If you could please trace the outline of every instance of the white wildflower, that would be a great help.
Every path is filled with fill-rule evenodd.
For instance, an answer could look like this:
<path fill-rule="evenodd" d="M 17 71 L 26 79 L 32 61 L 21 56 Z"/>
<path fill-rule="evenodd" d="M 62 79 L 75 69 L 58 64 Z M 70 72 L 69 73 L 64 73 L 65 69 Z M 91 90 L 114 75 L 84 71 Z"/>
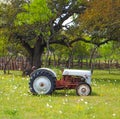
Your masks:
<path fill-rule="evenodd" d="M 13 90 L 14 88 L 14 90 L 17 89 L 17 86 L 14 86 Z"/>
<path fill-rule="evenodd" d="M 47 102 L 46 106 L 49 107 L 50 106 Z"/>
<path fill-rule="evenodd" d="M 60 109 L 59 113 L 62 114 L 62 111 Z"/>
<path fill-rule="evenodd" d="M 49 102 L 51 102 L 51 99 L 49 99 Z"/>
<path fill-rule="evenodd" d="M 117 115 L 114 113 L 111 115 L 114 117 Z"/>
<path fill-rule="evenodd" d="M 4 77 L 1 78 L 4 79 Z"/>
<path fill-rule="evenodd" d="M 49 107 L 52 108 L 54 106 L 50 105 Z"/>
<path fill-rule="evenodd" d="M 84 101 L 84 99 L 79 99 L 82 101 Z"/>
<path fill-rule="evenodd" d="M 109 103 L 105 102 L 106 105 Z"/>
<path fill-rule="evenodd" d="M 65 94 L 66 97 L 69 95 Z"/>
<path fill-rule="evenodd" d="M 88 104 L 88 102 L 83 102 L 86 104 Z"/>

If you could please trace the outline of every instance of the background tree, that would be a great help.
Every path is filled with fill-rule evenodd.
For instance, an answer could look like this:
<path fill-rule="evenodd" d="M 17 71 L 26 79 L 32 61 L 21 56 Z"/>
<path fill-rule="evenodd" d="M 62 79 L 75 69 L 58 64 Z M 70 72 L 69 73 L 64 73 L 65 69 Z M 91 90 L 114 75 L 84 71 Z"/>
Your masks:
<path fill-rule="evenodd" d="M 94 44 L 94 47 L 91 54 L 90 63 L 91 69 L 92 67 L 92 61 L 94 54 L 100 46 L 112 41 L 115 41 L 120 42 L 120 36 L 119 38 L 120 30 L 120 13 L 119 15 L 120 9 L 120 1 L 118 0 L 104 0 L 100 1 L 98 0 L 92 1 L 92 0 L 88 2 L 88 6 L 89 6 L 86 10 L 81 16 L 80 14 L 79 20 L 77 22 L 79 31 L 77 32 L 81 31 L 85 40 L 88 36 L 89 37 L 88 42 L 92 42 L 90 43 Z"/>
<path fill-rule="evenodd" d="M 55 63 L 53 64 L 57 64 L 59 67 L 61 63 L 62 65 L 63 63 L 62 67 L 73 68 L 74 64 L 73 63 L 77 62 L 75 63 L 80 64 L 77 67 L 77 68 L 80 67 L 82 68 L 82 65 L 84 61 L 82 60 L 86 59 L 86 62 L 88 58 L 89 60 L 90 55 L 91 45 L 89 45 L 83 42 L 75 42 L 75 43 L 70 46 L 72 47 L 68 47 L 57 44 L 54 44 L 50 46 L 50 53 L 53 53 L 49 55 L 55 57 L 53 58 Z M 57 46 L 57 51 L 56 49 Z"/>
<path fill-rule="evenodd" d="M 110 74 L 110 70 L 112 67 L 111 66 L 112 62 L 116 62 L 116 65 L 118 66 L 115 66 L 119 68 L 119 63 L 118 62 L 120 58 L 120 42 L 109 42 L 109 43 L 102 46 L 98 49 L 98 51 L 100 58 L 102 58 L 106 64 L 107 60 L 108 62 L 108 66 L 109 72 Z"/>
<path fill-rule="evenodd" d="M 89 6 L 85 13 L 80 16 L 79 23 L 80 29 L 82 29 L 83 33 L 84 33 L 90 36 L 91 40 L 91 42 L 93 42 L 98 46 L 99 46 L 106 43 L 110 41 L 119 41 L 120 43 L 120 36 L 119 38 L 120 30 L 120 12 L 120 1 L 118 0 L 104 0 L 100 1 L 98 0 L 94 0 L 96 1 L 91 1 L 89 2 Z"/>

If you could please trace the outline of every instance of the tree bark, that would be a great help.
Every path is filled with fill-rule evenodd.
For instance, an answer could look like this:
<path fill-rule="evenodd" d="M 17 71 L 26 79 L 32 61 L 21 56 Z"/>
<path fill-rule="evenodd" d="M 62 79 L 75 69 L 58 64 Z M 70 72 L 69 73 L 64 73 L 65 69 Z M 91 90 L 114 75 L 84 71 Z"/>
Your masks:
<path fill-rule="evenodd" d="M 94 47 L 91 53 L 90 58 L 89 64 L 91 71 L 92 74 L 93 72 L 93 68 L 94 70 L 93 63 L 93 59 L 96 49 L 97 51 L 98 46 L 94 46 Z"/>
<path fill-rule="evenodd" d="M 42 64 L 41 58 L 44 50 L 44 47 L 39 47 L 41 48 L 37 47 L 34 51 L 34 54 L 32 58 L 32 66 L 35 66 L 36 68 L 40 68 Z"/>
<path fill-rule="evenodd" d="M 40 35 L 36 41 L 36 43 L 35 43 L 33 48 L 26 42 L 24 40 L 20 40 L 23 42 L 21 42 L 23 47 L 28 51 L 30 58 L 30 62 L 31 66 L 35 66 L 36 68 L 40 68 L 42 64 L 41 57 L 42 59 L 42 55 L 44 51 L 44 49 L 46 46 L 45 42 L 44 44 L 43 41 L 43 37 L 41 36 Z"/>
<path fill-rule="evenodd" d="M 40 68 L 42 64 L 41 58 L 44 51 L 44 47 L 41 42 L 42 42 L 42 39 L 38 39 L 34 47 L 34 49 L 32 57 L 32 66 L 35 66 L 36 68 Z"/>
<path fill-rule="evenodd" d="M 13 56 L 14 55 L 11 55 L 7 62 L 4 64 L 4 74 L 6 74 L 7 65 L 8 65 Z M 9 73 L 9 68 L 8 71 Z"/>

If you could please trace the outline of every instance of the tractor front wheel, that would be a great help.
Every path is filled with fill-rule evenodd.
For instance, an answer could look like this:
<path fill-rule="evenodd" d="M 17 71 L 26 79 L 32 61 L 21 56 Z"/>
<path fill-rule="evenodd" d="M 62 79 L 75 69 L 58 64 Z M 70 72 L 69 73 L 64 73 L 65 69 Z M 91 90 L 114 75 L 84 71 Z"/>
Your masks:
<path fill-rule="evenodd" d="M 77 86 L 76 90 L 76 94 L 79 96 L 87 96 L 91 94 L 91 86 L 89 84 L 85 83 L 81 83 Z"/>

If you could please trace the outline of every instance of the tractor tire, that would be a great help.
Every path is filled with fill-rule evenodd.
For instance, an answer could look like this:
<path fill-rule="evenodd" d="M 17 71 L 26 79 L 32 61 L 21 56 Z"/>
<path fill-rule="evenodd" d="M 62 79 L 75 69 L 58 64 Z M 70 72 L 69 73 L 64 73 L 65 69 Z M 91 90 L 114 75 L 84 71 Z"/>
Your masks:
<path fill-rule="evenodd" d="M 92 90 L 90 85 L 88 83 L 82 82 L 84 83 L 81 83 L 77 86 L 76 90 L 76 94 L 79 96 L 86 96 L 90 95 Z"/>
<path fill-rule="evenodd" d="M 29 87 L 32 94 L 38 94 L 36 95 L 45 94 L 52 94 L 52 93 L 55 89 L 56 82 L 56 78 L 54 77 L 48 72 L 44 70 L 40 70 L 42 71 L 38 71 L 36 72 L 32 75 L 31 76 L 29 84 Z"/>

